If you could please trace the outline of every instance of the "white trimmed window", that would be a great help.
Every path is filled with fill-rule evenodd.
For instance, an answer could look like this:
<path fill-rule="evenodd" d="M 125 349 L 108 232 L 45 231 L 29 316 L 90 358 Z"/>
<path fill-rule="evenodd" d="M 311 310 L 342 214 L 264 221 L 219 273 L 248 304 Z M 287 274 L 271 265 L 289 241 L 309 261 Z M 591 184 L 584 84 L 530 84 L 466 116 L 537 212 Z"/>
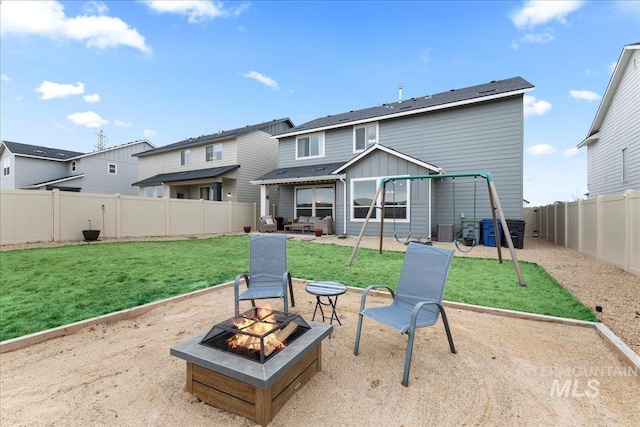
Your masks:
<path fill-rule="evenodd" d="M 112 163 L 109 163 L 108 166 L 108 174 L 117 174 L 117 165 Z"/>
<path fill-rule="evenodd" d="M 180 162 L 181 166 L 186 166 L 190 164 L 190 150 L 182 150 L 180 153 Z"/>
<path fill-rule="evenodd" d="M 76 171 L 76 161 L 73 161 L 71 164 L 71 171 L 74 172 Z"/>
<path fill-rule="evenodd" d="M 385 190 L 385 219 L 400 222 L 409 222 L 410 202 L 410 184 L 409 180 L 399 180 L 394 183 L 387 182 Z M 373 178 L 357 178 L 351 180 L 351 221 L 358 222 L 364 222 L 369 209 L 376 194 L 380 179 L 380 177 Z M 382 194 L 380 194 L 375 202 L 375 208 L 370 218 L 370 222 L 380 222 L 380 214 L 382 203 Z"/>
<path fill-rule="evenodd" d="M 144 196 L 147 197 L 151 197 L 162 198 L 164 194 L 164 187 L 162 186 L 152 186 L 150 187 L 144 187 Z"/>
<path fill-rule="evenodd" d="M 374 124 L 369 124 L 362 126 L 354 127 L 353 132 L 353 151 L 358 152 L 362 151 L 366 149 L 370 146 L 376 144 L 378 141 L 378 124 L 376 123 Z"/>
<path fill-rule="evenodd" d="M 296 159 L 303 159 L 320 157 L 324 157 L 324 133 L 317 133 L 296 138 Z"/>
<path fill-rule="evenodd" d="M 3 161 L 3 176 L 7 176 L 10 175 L 10 158 L 5 158 Z"/>
<path fill-rule="evenodd" d="M 297 187 L 295 190 L 295 216 L 309 216 L 324 217 L 329 216 L 334 217 L 334 187 L 317 186 L 319 187 Z"/>
<path fill-rule="evenodd" d="M 213 145 L 207 146 L 205 149 L 205 158 L 206 162 L 217 161 L 221 161 L 222 159 L 222 144 L 215 144 Z"/>

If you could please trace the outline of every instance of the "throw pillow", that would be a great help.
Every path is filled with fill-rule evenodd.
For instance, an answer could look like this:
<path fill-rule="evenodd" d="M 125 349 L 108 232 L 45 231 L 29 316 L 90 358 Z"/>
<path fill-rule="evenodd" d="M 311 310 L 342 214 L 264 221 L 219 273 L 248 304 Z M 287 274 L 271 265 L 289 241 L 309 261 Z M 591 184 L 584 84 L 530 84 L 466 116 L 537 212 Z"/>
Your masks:
<path fill-rule="evenodd" d="M 265 219 L 265 224 L 270 225 L 274 225 L 274 220 L 270 217 Z"/>

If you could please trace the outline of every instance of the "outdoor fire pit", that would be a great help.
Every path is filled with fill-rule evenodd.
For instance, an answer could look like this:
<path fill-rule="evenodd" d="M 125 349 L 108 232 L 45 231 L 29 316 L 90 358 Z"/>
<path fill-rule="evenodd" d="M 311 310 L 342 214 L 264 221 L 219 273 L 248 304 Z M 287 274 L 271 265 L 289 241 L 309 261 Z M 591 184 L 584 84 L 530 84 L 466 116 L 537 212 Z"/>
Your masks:
<path fill-rule="evenodd" d="M 268 424 L 289 399 L 317 372 L 321 371 L 321 341 L 331 333 L 333 326 L 312 322 L 306 322 L 298 315 L 256 308 L 215 325 L 208 333 L 194 337 L 171 348 L 170 355 L 186 360 L 187 364 L 186 386 L 188 391 L 206 403 L 245 417 L 261 425 Z"/>

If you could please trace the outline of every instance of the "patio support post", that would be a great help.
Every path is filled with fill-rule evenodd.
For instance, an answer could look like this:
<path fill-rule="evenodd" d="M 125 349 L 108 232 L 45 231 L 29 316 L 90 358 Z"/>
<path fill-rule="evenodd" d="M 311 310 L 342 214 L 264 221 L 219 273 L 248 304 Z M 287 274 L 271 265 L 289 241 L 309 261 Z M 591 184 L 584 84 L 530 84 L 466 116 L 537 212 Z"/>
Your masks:
<path fill-rule="evenodd" d="M 267 196 L 267 186 L 261 183 L 260 188 L 260 216 L 265 216 L 269 214 L 269 206 Z"/>

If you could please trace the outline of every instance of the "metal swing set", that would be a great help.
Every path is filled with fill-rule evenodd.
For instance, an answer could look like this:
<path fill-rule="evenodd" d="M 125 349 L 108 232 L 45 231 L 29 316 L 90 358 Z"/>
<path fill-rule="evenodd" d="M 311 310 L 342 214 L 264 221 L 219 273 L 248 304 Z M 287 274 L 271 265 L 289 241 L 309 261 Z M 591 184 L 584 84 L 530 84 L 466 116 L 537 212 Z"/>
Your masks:
<path fill-rule="evenodd" d="M 390 182 L 395 186 L 395 182 L 404 180 L 408 181 L 430 179 L 454 179 L 453 196 L 454 216 L 455 218 L 455 178 L 484 178 L 487 183 L 487 187 L 491 208 L 494 230 L 498 230 L 498 218 L 502 229 L 504 238 L 508 246 L 514 265 L 520 286 L 526 286 L 519 264 L 513 243 L 491 174 L 487 172 L 471 172 L 469 173 L 460 173 L 427 175 L 407 176 L 391 176 L 381 178 L 375 195 L 373 198 L 350 259 L 346 266 L 351 266 L 355 257 L 366 228 L 373 213 L 376 208 L 376 202 L 380 196 L 382 197 L 381 204 L 379 246 L 379 253 L 382 253 L 384 229 L 386 185 Z M 409 234 L 405 242 L 400 241 L 395 230 L 395 220 L 394 223 L 394 236 L 397 241 L 401 243 L 408 243 L 411 237 L 411 224 L 409 223 Z M 501 246 L 498 241 L 496 245 L 499 263 L 503 262 Z M 475 181 L 474 182 L 474 218 L 475 216 L 475 200 L 476 196 Z M 395 190 L 394 192 L 394 220 L 395 218 Z M 416 241 L 422 243 L 419 235 Z M 460 249 L 456 242 L 456 247 Z"/>

